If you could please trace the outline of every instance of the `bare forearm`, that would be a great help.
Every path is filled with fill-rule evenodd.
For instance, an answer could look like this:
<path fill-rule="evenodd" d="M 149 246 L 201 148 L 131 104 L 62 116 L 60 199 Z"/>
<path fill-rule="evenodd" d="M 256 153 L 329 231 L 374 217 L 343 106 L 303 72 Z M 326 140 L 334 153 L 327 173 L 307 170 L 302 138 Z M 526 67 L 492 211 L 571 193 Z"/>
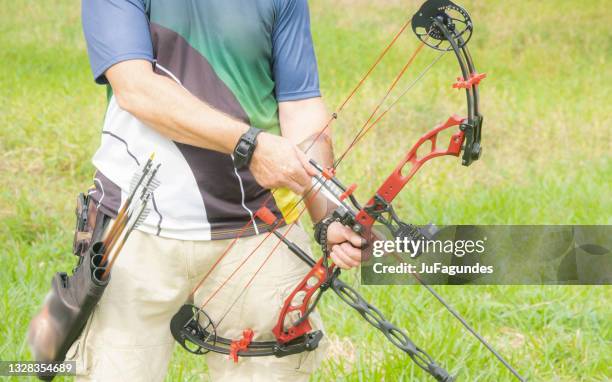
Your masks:
<path fill-rule="evenodd" d="M 231 117 L 203 102 L 191 94 L 179 84 L 153 72 L 151 63 L 143 60 L 129 60 L 114 65 L 104 72 L 110 83 L 119 106 L 133 115 L 165 136 L 175 141 L 224 153 L 232 153 L 241 135 L 249 129 L 248 125 Z M 273 188 L 286 187 L 301 195 L 310 184 L 310 178 L 315 172 L 305 156 L 290 139 L 263 132 L 257 137 L 257 145 L 248 166 L 256 180 L 264 188 Z"/>
<path fill-rule="evenodd" d="M 142 61 L 129 61 L 113 67 L 107 71 L 107 76 L 113 88 L 114 94 L 120 107 L 129 112 L 165 136 L 175 141 L 226 153 L 232 152 L 240 136 L 247 130 L 249 126 L 211 107 L 194 96 L 174 81 L 166 77 L 153 73 L 150 62 Z"/>
<path fill-rule="evenodd" d="M 311 158 L 324 168 L 330 168 L 333 164 L 333 153 L 331 139 L 328 135 L 324 133 L 319 135 L 319 133 L 303 142 L 300 146 L 303 150 L 310 148 L 308 152 Z M 337 206 L 326 198 L 323 193 L 314 188 L 309 195 L 305 198 L 305 202 L 312 221 L 316 223 L 333 211 Z"/>
<path fill-rule="evenodd" d="M 333 151 L 330 130 L 325 128 L 330 117 L 320 97 L 300 101 L 281 103 L 279 113 L 283 135 L 298 145 L 301 150 L 305 152 L 308 157 L 315 160 L 318 164 L 324 167 L 330 167 L 333 163 Z M 318 222 L 336 207 L 326 199 L 323 194 L 311 192 L 305 200 L 312 222 Z"/>

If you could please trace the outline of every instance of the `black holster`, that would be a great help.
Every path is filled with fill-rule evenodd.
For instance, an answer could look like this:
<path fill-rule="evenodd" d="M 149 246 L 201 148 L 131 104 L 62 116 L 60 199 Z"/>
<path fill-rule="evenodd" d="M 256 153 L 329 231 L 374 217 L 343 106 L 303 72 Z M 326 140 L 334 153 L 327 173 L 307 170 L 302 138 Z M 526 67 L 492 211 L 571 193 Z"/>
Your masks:
<path fill-rule="evenodd" d="M 55 274 L 51 282 L 51 289 L 48 293 L 38 314 L 31 320 L 28 331 L 28 342 L 35 360 L 42 362 L 59 362 L 63 361 L 68 350 L 81 333 L 94 308 L 100 299 L 109 281 L 110 276 L 103 281 L 101 277 L 106 268 L 101 263 L 104 252 L 102 237 L 107 224 L 111 219 L 95 208 L 95 205 L 81 194 L 77 203 L 77 224 L 73 249 L 78 258 L 78 262 L 71 275 L 64 272 L 59 272 Z M 50 380 L 54 378 L 54 374 L 39 375 L 39 379 Z M 84 242 L 82 232 L 91 233 L 91 237 L 88 243 Z M 84 225 L 82 220 L 85 215 L 90 216 L 86 220 Z"/>

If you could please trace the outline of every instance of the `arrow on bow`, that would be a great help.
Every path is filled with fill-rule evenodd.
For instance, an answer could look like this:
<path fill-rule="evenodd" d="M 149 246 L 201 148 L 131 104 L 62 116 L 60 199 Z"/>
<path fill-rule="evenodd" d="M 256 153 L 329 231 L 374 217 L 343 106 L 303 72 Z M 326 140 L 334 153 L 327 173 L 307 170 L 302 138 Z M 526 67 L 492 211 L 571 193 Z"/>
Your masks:
<path fill-rule="evenodd" d="M 240 357 L 273 356 L 279 357 L 315 349 L 323 335 L 321 331 L 313 331 L 308 318 L 326 290 L 331 289 L 346 303 L 353 308 L 369 323 L 384 334 L 391 343 L 406 353 L 415 363 L 438 381 L 454 381 L 453 377 L 422 349 L 414 344 L 403 330 L 388 321 L 378 309 L 369 303 L 354 289 L 339 279 L 340 271 L 329 259 L 325 234 L 330 223 L 338 221 L 359 233 L 368 233 L 375 223 L 383 224 L 394 236 L 416 240 L 428 235 L 421 230 L 400 220 L 390 204 L 425 162 L 440 156 L 461 156 L 463 165 L 467 166 L 480 158 L 482 117 L 479 112 L 478 84 L 486 76 L 477 72 L 467 46 L 473 32 L 473 24 L 467 11 L 449 0 L 427 0 L 413 17 L 403 25 L 333 115 L 317 138 L 325 132 L 393 45 L 410 24 L 420 43 L 393 81 L 382 98 L 349 145 L 336 161 L 331 169 L 324 169 L 313 163 L 319 171 L 312 186 L 300 201 L 321 191 L 339 206 L 334 213 L 323 221 L 320 242 L 323 254 L 318 261 L 286 237 L 307 208 L 302 208 L 296 219 L 282 235 L 278 230 L 286 222 L 271 213 L 266 206 L 274 194 L 270 195 L 255 215 L 258 219 L 269 225 L 271 229 L 253 251 L 246 256 L 229 276 L 200 306 L 185 304 L 171 320 L 171 331 L 176 341 L 184 348 L 193 354 L 204 354 L 210 351 L 230 355 L 235 361 Z M 466 90 L 467 117 L 452 116 L 419 139 L 367 203 L 361 206 L 352 194 L 355 187 L 346 187 L 334 176 L 335 170 L 350 151 L 425 74 L 445 53 L 451 51 L 455 54 L 462 74 L 453 87 Z M 285 301 L 273 331 L 275 341 L 252 341 L 253 333 L 247 329 L 243 338 L 236 340 L 225 338 L 216 333 L 216 329 L 281 243 L 312 268 Z M 272 234 L 277 237 L 278 241 L 221 318 L 214 322 L 203 309 Z M 428 46 L 441 52 L 385 110 L 380 109 L 424 46 Z M 438 294 L 415 274 L 412 275 L 440 302 L 522 382 L 523 377 Z M 237 241 L 254 221 L 250 220 L 240 231 L 194 289 L 191 298 L 219 263 L 231 250 Z M 451 128 L 457 129 L 447 144 L 440 145 L 438 138 L 440 133 Z M 429 145 L 430 149 L 425 155 L 418 155 L 420 148 Z"/>

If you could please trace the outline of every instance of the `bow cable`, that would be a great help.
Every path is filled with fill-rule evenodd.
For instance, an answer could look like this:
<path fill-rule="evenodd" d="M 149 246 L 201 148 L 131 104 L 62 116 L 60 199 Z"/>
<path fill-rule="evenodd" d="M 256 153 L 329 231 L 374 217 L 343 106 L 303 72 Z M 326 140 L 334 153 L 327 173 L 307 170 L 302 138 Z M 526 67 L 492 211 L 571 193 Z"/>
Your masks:
<path fill-rule="evenodd" d="M 477 339 L 511 372 L 514 376 L 522 382 L 527 380 L 523 377 L 507 362 L 503 356 L 499 353 L 472 327 L 462 315 L 458 312 L 440 295 L 429 285 L 422 280 L 416 273 L 412 273 L 416 280 L 432 294 L 446 309 L 449 312 Z"/>
<path fill-rule="evenodd" d="M 416 57 L 425 45 L 422 40 L 418 46 L 395 78 L 366 121 L 362 126 L 358 133 L 358 137 L 363 137 L 370 129 L 374 125 L 369 125 L 373 118 L 389 96 L 400 80 L 414 61 Z M 262 263 L 249 279 L 238 296 L 232 301 L 216 324 L 219 325 L 251 284 L 264 265 L 268 262 L 272 255 L 286 237 L 290 230 L 296 225 L 300 218 L 306 210 L 304 206 L 300 211 L 295 221 L 289 225 L 289 227 L 264 259 Z M 281 219 L 256 247 L 237 267 L 209 297 L 200 307 L 202 310 L 220 290 L 254 254 L 261 246 L 265 240 L 269 238 L 285 219 Z M 335 170 L 342 160 L 355 146 L 355 139 L 343 152 L 339 158 L 332 167 Z M 426 72 L 441 58 L 437 57 L 434 61 L 427 66 L 422 72 L 417 75 L 416 80 L 411 83 L 410 88 L 423 77 Z M 316 185 L 313 184 L 307 191 L 298 203 L 297 203 L 290 209 L 289 214 L 306 198 Z M 385 110 L 385 113 L 399 100 L 395 99 L 394 103 Z M 321 187 L 312 196 L 313 199 L 320 191 Z M 382 119 L 382 116 L 375 120 L 376 123 Z M 404 95 L 410 89 L 407 89 L 401 94 Z M 386 54 L 390 45 L 384 51 Z M 376 63 L 380 62 L 380 56 Z M 394 41 L 397 39 L 398 35 L 396 35 Z M 349 98 L 355 93 L 353 91 Z M 367 74 L 371 73 L 371 68 Z M 405 24 L 402 29 L 405 29 Z M 361 80 L 360 84 L 364 83 Z"/>
<path fill-rule="evenodd" d="M 362 126 L 353 140 L 348 147 L 335 163 L 334 168 L 338 165 L 354 145 L 356 140 L 368 125 L 395 87 L 406 71 L 412 64 L 417 56 L 425 45 L 425 41 L 421 41 L 406 63 L 402 68 L 393 81 L 382 98 L 378 103 Z"/>
<path fill-rule="evenodd" d="M 379 123 L 380 121 L 395 104 L 415 86 L 423 77 L 447 52 L 448 51 L 443 51 L 421 72 L 420 72 L 418 76 L 391 102 L 378 116 L 362 133 L 361 130 L 353 141 L 351 145 L 356 145 L 367 133 L 370 129 Z"/>
<path fill-rule="evenodd" d="M 425 74 L 435 65 L 447 51 L 453 50 L 457 56 L 463 75 L 463 82 L 467 81 L 473 73 L 467 73 L 460 50 L 464 53 L 468 66 L 472 67 L 471 58 L 465 46 L 471 35 L 471 24 L 464 23 L 467 28 L 452 37 L 439 20 L 434 19 L 426 34 L 421 34 L 414 30 L 421 43 L 412 54 L 407 62 L 393 81 L 382 98 L 344 151 L 332 165 L 331 170 L 335 170 L 346 156 L 362 139 L 370 130 L 380 122 L 390 109 L 394 107 L 401 98 L 420 81 Z M 287 241 L 286 237 L 290 231 L 297 223 L 307 208 L 303 207 L 294 221 L 288 225 L 287 230 L 281 235 L 277 230 L 285 220 L 283 216 L 271 224 L 272 228 L 256 247 L 238 266 L 209 297 L 201 306 L 200 311 L 238 271 L 273 233 L 280 238 L 247 282 L 238 295 L 229 305 L 217 323 L 221 323 L 248 288 L 279 246 Z M 442 52 L 418 74 L 416 78 L 385 108 L 381 111 L 383 105 L 425 44 Z M 423 286 L 476 338 L 516 377 L 521 381 L 526 381 L 464 318 L 431 287 L 427 284 L 417 275 L 413 274 L 419 283 Z M 406 22 L 378 56 L 374 63 L 336 110 L 305 151 L 306 154 L 314 145 L 320 136 L 325 132 L 356 93 L 407 27 L 410 22 Z M 215 262 L 211 268 L 193 290 L 191 298 L 213 270 L 232 248 L 236 242 L 251 224 L 256 224 L 252 218 L 241 230 Z M 427 40 L 431 35 L 434 25 L 441 29 L 452 48 L 444 49 L 439 47 L 444 39 L 433 34 L 433 38 L 441 41 L 436 45 L 427 44 Z M 418 351 L 415 355 L 409 352 L 410 357 L 415 361 L 418 366 L 436 376 L 428 363 L 434 360 L 424 358 Z M 305 200 L 317 185 L 314 181 L 297 203 L 293 205 L 288 214 L 294 211 L 301 202 Z M 471 106 L 468 87 L 468 120 L 472 120 L 477 114 Z M 329 180 L 325 177 L 313 196 L 313 199 Z M 272 190 L 262 205 L 262 209 L 273 196 L 276 190 Z M 470 34 L 465 41 L 461 37 L 469 28 Z M 476 86 L 478 83 L 470 84 L 477 100 Z M 461 47 L 454 39 L 460 39 Z M 462 21 L 451 17 L 452 21 Z M 399 346 L 391 339 L 392 343 L 404 350 Z M 373 324 L 377 328 L 381 328 Z"/>
<path fill-rule="evenodd" d="M 411 21 L 408 20 L 394 36 L 377 57 L 373 64 L 369 68 L 359 81 L 328 120 L 322 129 L 318 133 L 307 148 L 303 151 L 306 153 L 312 148 L 317 141 L 329 128 L 333 122 L 348 103 L 362 86 L 365 81 L 379 64 L 390 49 L 404 32 Z M 203 284 L 220 262 L 231 250 L 239 238 L 241 238 L 251 225 L 254 224 L 254 219 L 250 219 L 239 231 L 237 235 L 228 245 L 204 276 L 192 290 L 190 294 L 192 298 L 199 287 Z M 274 189 L 262 204 L 264 208 L 272 198 L 277 189 Z M 296 205 L 304 200 L 303 196 Z M 306 196 L 310 191 L 309 189 L 304 196 Z M 263 239 L 266 240 L 269 234 Z M 283 224 L 282 221 L 278 223 Z"/>

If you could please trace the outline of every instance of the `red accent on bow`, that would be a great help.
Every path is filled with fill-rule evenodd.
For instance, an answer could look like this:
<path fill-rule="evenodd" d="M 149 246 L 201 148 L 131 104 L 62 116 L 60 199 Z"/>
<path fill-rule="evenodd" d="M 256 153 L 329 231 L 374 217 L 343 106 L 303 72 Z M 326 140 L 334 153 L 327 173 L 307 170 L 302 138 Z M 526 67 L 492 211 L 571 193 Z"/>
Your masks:
<path fill-rule="evenodd" d="M 328 180 L 332 179 L 335 175 L 336 172 L 334 168 L 332 167 L 324 169 L 323 169 L 322 173 L 323 177 L 324 177 Z"/>
<path fill-rule="evenodd" d="M 238 352 L 247 350 L 248 347 L 253 339 L 254 333 L 252 329 L 248 328 L 243 331 L 243 336 L 241 339 L 232 341 L 230 348 L 230 353 L 229 355 L 231 359 L 233 359 L 234 363 L 238 363 Z"/>
<path fill-rule="evenodd" d="M 279 343 L 285 343 L 308 333 L 313 330 L 308 319 L 301 321 L 297 326 L 292 323 L 304 316 L 308 309 L 310 299 L 314 293 L 318 291 L 320 286 L 326 279 L 327 272 L 323 264 L 323 258 L 321 258 L 308 273 L 306 276 L 286 299 L 282 308 L 276 325 L 272 330 L 276 338 Z M 328 269 L 328 272 L 332 273 L 335 265 L 331 264 Z M 299 312 L 294 315 L 290 314 L 293 312 Z M 287 323 L 288 329 L 284 330 Z"/>
<path fill-rule="evenodd" d="M 352 184 L 352 185 L 348 187 L 346 191 L 339 196 L 339 200 L 342 201 L 348 197 L 353 194 L 353 193 L 357 187 L 357 184 Z"/>
<path fill-rule="evenodd" d="M 261 220 L 266 224 L 272 226 L 276 222 L 277 218 L 271 210 L 265 206 L 262 207 L 256 211 L 255 216 L 259 218 Z"/>
<path fill-rule="evenodd" d="M 426 162 L 436 157 L 447 155 L 459 156 L 464 139 L 464 131 L 458 131 L 451 136 L 448 146 L 441 148 L 437 148 L 437 137 L 440 132 L 453 126 L 457 126 L 461 125 L 463 118 L 453 115 L 444 123 L 438 126 L 421 137 L 412 147 L 405 157 L 398 165 L 378 190 L 376 194 L 389 204 L 421 167 Z M 376 205 L 376 201 L 374 197 L 368 201 L 365 207 L 360 210 L 356 218 L 357 222 L 367 228 L 371 227 L 375 220 L 366 210 L 368 207 L 372 207 Z M 431 146 L 428 153 L 422 156 L 417 155 L 419 150 L 426 142 L 430 142 Z M 409 163 L 411 165 L 408 170 L 403 173 L 404 167 Z"/>
<path fill-rule="evenodd" d="M 486 73 L 473 73 L 469 76 L 471 77 L 467 80 L 466 80 L 462 77 L 457 77 L 457 82 L 455 82 L 452 86 L 453 88 L 458 89 L 467 89 L 473 86 L 474 85 L 478 85 L 482 79 L 486 78 Z"/>

